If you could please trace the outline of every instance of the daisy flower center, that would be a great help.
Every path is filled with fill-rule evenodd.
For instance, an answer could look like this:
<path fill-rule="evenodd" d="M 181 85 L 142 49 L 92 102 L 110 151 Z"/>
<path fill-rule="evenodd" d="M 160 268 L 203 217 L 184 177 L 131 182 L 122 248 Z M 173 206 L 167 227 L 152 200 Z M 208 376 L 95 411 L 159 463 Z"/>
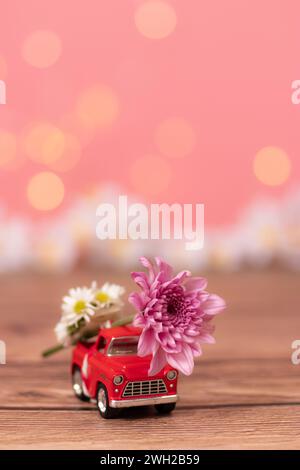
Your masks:
<path fill-rule="evenodd" d="M 96 299 L 98 302 L 103 303 L 107 302 L 109 299 L 109 298 L 108 294 L 102 291 L 98 291 L 96 295 Z"/>
<path fill-rule="evenodd" d="M 78 300 L 74 305 L 74 309 L 75 313 L 79 314 L 83 311 L 82 310 L 86 308 L 86 302 L 83 300 Z"/>

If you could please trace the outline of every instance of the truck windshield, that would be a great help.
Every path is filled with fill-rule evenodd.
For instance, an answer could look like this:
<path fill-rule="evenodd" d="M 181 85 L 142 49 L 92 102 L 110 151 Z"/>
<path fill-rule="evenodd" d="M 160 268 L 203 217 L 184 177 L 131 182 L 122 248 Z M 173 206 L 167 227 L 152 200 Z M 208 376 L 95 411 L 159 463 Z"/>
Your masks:
<path fill-rule="evenodd" d="M 137 355 L 137 349 L 138 341 L 139 337 L 125 337 L 123 338 L 116 338 L 111 341 L 107 354 L 110 356 L 118 356 L 133 355 Z"/>

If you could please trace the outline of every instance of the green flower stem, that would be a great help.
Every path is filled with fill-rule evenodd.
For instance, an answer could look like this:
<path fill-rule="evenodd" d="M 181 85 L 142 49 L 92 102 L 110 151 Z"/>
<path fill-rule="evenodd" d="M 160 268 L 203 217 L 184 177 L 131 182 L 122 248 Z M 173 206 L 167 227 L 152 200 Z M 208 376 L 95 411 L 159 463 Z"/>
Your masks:
<path fill-rule="evenodd" d="M 127 316 L 115 321 L 115 322 L 112 323 L 111 327 L 115 327 L 128 325 L 128 324 L 132 323 L 133 319 L 134 319 L 134 315 L 129 315 L 131 316 Z"/>
<path fill-rule="evenodd" d="M 42 356 L 45 358 L 51 356 L 51 355 L 64 349 L 64 346 L 61 344 L 59 344 L 46 350 L 42 352 Z"/>

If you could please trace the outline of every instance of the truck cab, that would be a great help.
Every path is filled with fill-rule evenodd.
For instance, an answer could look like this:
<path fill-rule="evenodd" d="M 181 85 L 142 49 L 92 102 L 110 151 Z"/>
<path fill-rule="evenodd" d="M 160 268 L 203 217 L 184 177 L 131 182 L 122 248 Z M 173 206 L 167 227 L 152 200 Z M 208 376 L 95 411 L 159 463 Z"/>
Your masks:
<path fill-rule="evenodd" d="M 73 350 L 71 370 L 74 394 L 80 399 L 96 401 L 101 417 L 106 418 L 116 417 L 120 408 L 154 405 L 158 413 L 169 413 L 175 408 L 177 400 L 177 387 L 178 371 L 167 365 L 157 375 L 149 377 L 148 372 L 152 356 L 141 357 L 137 356 L 137 347 L 141 331 L 140 329 L 132 326 L 125 326 L 113 328 L 104 328 L 100 330 L 96 341 L 78 343 Z"/>

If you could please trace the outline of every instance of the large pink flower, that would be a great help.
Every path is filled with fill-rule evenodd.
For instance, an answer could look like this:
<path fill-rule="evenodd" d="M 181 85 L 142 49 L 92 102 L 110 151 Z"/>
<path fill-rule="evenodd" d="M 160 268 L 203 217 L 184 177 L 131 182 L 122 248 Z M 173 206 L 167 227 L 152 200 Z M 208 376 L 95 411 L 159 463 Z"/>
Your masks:
<path fill-rule="evenodd" d="M 155 264 L 151 263 L 148 259 L 143 257 L 140 261 L 144 267 L 148 268 L 149 273 L 141 272 L 132 272 L 132 278 L 141 289 L 140 293 L 131 293 L 128 300 L 135 306 L 137 313 L 134 322 L 135 326 L 141 326 L 143 330 L 139 340 L 138 349 L 138 356 L 153 355 L 150 368 L 149 375 L 156 375 L 167 363 L 188 376 L 192 373 L 194 365 L 194 357 L 201 355 L 200 343 L 214 343 L 215 341 L 211 334 L 214 330 L 210 322 L 215 315 L 225 308 L 225 301 L 217 295 L 206 292 L 207 281 L 203 278 L 190 277 L 190 272 L 182 271 L 173 278 L 172 273 L 172 268 L 160 258 L 155 258 Z"/>

